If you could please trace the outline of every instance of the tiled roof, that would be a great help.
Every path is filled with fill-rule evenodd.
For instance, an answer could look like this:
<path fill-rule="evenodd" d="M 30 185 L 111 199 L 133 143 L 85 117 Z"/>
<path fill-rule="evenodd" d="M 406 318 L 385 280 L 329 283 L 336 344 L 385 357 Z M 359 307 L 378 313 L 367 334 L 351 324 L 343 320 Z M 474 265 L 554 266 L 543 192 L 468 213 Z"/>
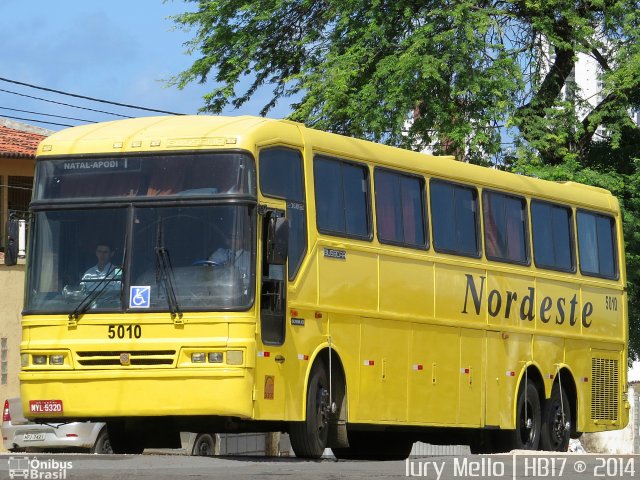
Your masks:
<path fill-rule="evenodd" d="M 36 149 L 38 145 L 46 136 L 14 129 L 3 126 L 0 126 L 0 157 L 27 158 L 35 158 Z"/>

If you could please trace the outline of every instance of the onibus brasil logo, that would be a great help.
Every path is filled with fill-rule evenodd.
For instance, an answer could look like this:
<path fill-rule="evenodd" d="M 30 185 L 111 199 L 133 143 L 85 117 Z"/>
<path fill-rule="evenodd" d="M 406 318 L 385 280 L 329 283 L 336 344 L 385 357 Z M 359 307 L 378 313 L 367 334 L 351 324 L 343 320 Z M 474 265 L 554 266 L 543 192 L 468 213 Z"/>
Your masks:
<path fill-rule="evenodd" d="M 8 460 L 9 472 L 10 479 L 21 478 L 27 479 L 58 480 L 62 480 L 67 479 L 67 471 L 73 468 L 72 461 L 63 461 L 52 459 L 41 460 L 37 458 L 21 457 L 15 457 L 11 456 Z"/>

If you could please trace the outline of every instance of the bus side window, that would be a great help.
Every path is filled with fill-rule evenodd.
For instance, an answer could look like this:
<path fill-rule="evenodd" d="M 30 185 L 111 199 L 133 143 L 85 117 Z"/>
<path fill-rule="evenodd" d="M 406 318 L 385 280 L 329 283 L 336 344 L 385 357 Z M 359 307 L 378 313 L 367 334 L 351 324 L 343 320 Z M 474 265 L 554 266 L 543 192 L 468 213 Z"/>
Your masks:
<path fill-rule="evenodd" d="M 369 174 L 366 165 L 354 163 L 318 155 L 314 159 L 314 174 L 316 205 L 316 219 L 318 230 L 322 233 L 370 241 L 372 232 L 371 226 L 370 207 Z"/>
<path fill-rule="evenodd" d="M 580 269 L 582 274 L 592 276 L 614 279 L 618 277 L 617 260 L 618 256 L 615 241 L 615 220 L 611 217 L 593 212 L 579 211 L 577 213 L 578 244 L 579 250 Z"/>
<path fill-rule="evenodd" d="M 569 272 L 575 272 L 575 258 L 573 246 L 572 212 L 570 208 L 534 199 L 531 203 L 531 216 L 535 265 L 539 267 L 554 270 Z"/>
<path fill-rule="evenodd" d="M 479 258 L 480 254 L 478 214 L 477 201 L 477 191 L 475 187 L 465 186 L 437 180 L 431 180 L 430 187 L 431 211 L 434 247 L 436 251 Z"/>
<path fill-rule="evenodd" d="M 526 203 L 524 198 L 486 190 L 482 194 L 483 202 L 485 252 L 488 259 L 525 265 L 529 264 L 529 252 L 527 240 L 528 233 L 527 226 Z"/>
<path fill-rule="evenodd" d="M 376 168 L 374 172 L 377 227 L 378 238 L 381 243 L 426 249 L 427 245 L 426 224 L 425 217 L 424 178 L 384 169 Z"/>

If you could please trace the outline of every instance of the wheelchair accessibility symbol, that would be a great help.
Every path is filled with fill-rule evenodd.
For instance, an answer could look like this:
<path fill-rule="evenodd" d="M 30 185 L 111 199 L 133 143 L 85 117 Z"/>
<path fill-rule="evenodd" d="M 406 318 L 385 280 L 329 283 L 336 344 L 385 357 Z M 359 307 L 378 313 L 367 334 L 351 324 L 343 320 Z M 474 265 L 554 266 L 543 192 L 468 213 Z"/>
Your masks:
<path fill-rule="evenodd" d="M 129 308 L 150 308 L 150 286 L 130 286 L 130 297 Z"/>

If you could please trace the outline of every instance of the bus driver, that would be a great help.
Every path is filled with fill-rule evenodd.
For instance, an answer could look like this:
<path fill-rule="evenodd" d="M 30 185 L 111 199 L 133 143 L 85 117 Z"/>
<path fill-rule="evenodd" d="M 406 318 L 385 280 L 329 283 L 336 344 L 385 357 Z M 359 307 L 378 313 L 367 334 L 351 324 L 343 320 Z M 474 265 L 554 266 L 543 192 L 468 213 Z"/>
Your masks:
<path fill-rule="evenodd" d="M 119 281 L 113 282 L 115 288 L 111 287 L 110 290 L 120 288 L 120 280 L 122 272 L 121 268 L 115 266 L 111 263 L 114 253 L 115 253 L 108 242 L 102 242 L 97 245 L 96 250 L 97 264 L 87 270 L 83 275 L 80 284 L 86 289 L 95 289 L 101 282 L 104 278 L 112 278 Z"/>

